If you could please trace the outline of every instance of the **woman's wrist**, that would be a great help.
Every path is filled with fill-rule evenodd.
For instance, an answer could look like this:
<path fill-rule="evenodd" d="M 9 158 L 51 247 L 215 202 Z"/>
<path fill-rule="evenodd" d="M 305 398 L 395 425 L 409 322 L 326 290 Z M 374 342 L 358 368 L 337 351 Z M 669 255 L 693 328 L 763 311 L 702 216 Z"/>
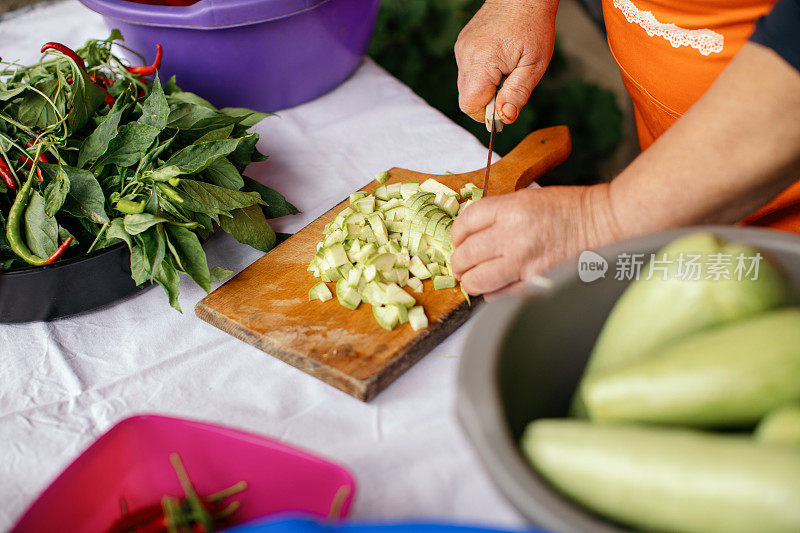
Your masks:
<path fill-rule="evenodd" d="M 591 248 L 617 241 L 628 236 L 623 231 L 617 219 L 612 198 L 610 183 L 602 183 L 593 186 L 583 187 L 580 199 L 580 218 L 582 225 L 580 230 L 585 240 L 585 248 Z"/>

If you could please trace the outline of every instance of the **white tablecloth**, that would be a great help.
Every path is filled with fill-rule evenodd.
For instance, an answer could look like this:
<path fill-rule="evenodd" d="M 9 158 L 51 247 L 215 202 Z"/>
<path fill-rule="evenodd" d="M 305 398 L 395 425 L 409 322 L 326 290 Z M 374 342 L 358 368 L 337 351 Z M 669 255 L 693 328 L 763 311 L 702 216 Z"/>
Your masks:
<path fill-rule="evenodd" d="M 356 518 L 403 517 L 442 518 L 519 526 L 523 521 L 491 484 L 457 423 L 454 413 L 454 382 L 465 331 L 464 326 L 370 403 L 366 405 L 199 320 L 192 312 L 203 291 L 185 279 L 180 286 L 183 315 L 171 309 L 161 288 L 85 315 L 51 322 L 0 326 L 0 530 L 6 530 L 58 473 L 97 437 L 122 418 L 141 412 L 161 413 L 220 423 L 271 436 L 323 455 L 350 468 L 360 486 L 351 516 Z M 275 222 L 277 231 L 295 232 L 382 170 L 395 166 L 433 173 L 469 171 L 485 164 L 485 149 L 472 137 L 368 59 L 348 81 L 331 93 L 260 123 L 260 150 L 271 158 L 250 168 L 249 174 L 282 192 L 304 212 Z M 65 1 L 8 18 L 0 24 L 0 52 L 4 59 L 37 60 L 42 42 L 54 40 L 77 46 L 87 38 L 108 35 L 101 18 L 74 1 Z M 238 271 L 256 260 L 260 253 L 225 236 L 208 243 L 209 263 Z"/>

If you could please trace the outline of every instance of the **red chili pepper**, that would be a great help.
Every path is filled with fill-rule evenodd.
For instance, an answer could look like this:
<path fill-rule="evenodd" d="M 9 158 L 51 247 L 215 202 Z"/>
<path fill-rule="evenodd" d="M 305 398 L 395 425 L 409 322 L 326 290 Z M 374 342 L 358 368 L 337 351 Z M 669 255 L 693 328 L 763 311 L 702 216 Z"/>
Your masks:
<path fill-rule="evenodd" d="M 101 74 L 93 72 L 88 75 L 91 80 L 98 85 L 102 87 L 109 88 L 114 85 L 115 81 Z"/>
<path fill-rule="evenodd" d="M 160 67 L 162 59 L 163 52 L 163 48 L 160 44 L 156 44 L 157 49 L 157 53 L 153 64 L 148 66 L 126 67 L 127 71 L 132 74 L 142 76 L 148 76 L 156 73 L 156 72 Z"/>
<path fill-rule="evenodd" d="M 5 182 L 9 189 L 16 189 L 17 184 L 11 171 L 6 162 L 3 158 L 0 158 L 0 174 Z"/>
<path fill-rule="evenodd" d="M 64 252 L 69 246 L 73 240 L 73 236 L 69 236 L 46 260 L 43 264 L 49 264 L 54 262 L 59 259 Z"/>
<path fill-rule="evenodd" d="M 33 161 L 30 157 L 22 154 L 19 158 L 19 162 L 25 166 L 30 167 L 33 165 Z M 48 160 L 45 153 L 40 153 L 37 159 L 40 162 L 48 163 Z M 43 179 L 40 168 L 37 165 L 36 170 L 40 183 Z M 28 142 L 27 147 L 33 147 L 34 141 L 33 139 Z"/>
<path fill-rule="evenodd" d="M 71 58 L 81 69 L 86 70 L 85 62 L 77 53 L 68 47 L 60 43 L 56 42 L 48 42 L 43 45 L 41 49 L 41 53 L 51 49 L 55 50 Z"/>

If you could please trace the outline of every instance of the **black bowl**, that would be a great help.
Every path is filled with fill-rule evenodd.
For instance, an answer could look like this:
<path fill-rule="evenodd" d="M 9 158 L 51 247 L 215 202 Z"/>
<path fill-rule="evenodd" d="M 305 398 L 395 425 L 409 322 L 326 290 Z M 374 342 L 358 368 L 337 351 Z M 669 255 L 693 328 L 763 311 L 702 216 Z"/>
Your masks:
<path fill-rule="evenodd" d="M 56 319 L 95 309 L 151 287 L 149 283 L 137 287 L 131 277 L 129 250 L 123 242 L 89 254 L 64 260 L 48 265 L 0 273 L 0 322 L 15 323 Z"/>
<path fill-rule="evenodd" d="M 493 480 L 515 507 L 531 522 L 554 531 L 578 531 L 582 533 L 620 533 L 623 529 L 589 512 L 556 491 L 531 468 L 518 446 L 519 439 L 528 423 L 536 418 L 567 418 L 570 403 L 598 335 L 615 303 L 630 282 L 616 280 L 612 269 L 603 278 L 587 283 L 579 280 L 577 262 L 574 258 L 547 275 L 553 286 L 537 294 L 503 299 L 486 306 L 473 321 L 459 369 L 457 410 L 460 421 Z M 596 250 L 611 264 L 620 253 L 642 253 L 647 257 L 678 237 L 705 230 L 731 241 L 751 244 L 782 266 L 795 293 L 800 286 L 800 236 L 763 229 L 722 226 L 712 226 L 677 230 L 654 234 L 615 244 Z"/>

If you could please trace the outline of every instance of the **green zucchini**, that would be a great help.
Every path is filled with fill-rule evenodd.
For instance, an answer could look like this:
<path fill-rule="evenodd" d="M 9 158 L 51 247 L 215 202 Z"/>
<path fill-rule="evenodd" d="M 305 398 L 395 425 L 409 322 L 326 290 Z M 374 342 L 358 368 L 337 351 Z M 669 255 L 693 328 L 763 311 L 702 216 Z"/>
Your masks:
<path fill-rule="evenodd" d="M 781 271 L 766 258 L 760 261 L 757 279 L 751 279 L 736 272 L 737 256 L 752 257 L 759 251 L 746 245 L 726 242 L 708 233 L 696 233 L 676 240 L 655 254 L 656 259 L 666 265 L 666 275 L 654 269 L 654 276 L 648 279 L 648 267 L 643 268 L 641 279 L 632 282 L 613 308 L 598 338 L 585 371 L 586 375 L 629 363 L 645 356 L 657 348 L 688 335 L 763 312 L 785 303 L 789 292 L 787 282 Z M 710 259 L 715 253 L 730 256 L 732 262 L 723 269 L 725 274 L 718 279 L 706 279 L 715 267 Z M 692 255 L 701 255 L 699 281 L 679 275 L 688 271 L 686 266 Z M 582 414 L 579 389 L 573 408 L 575 414 Z"/>
<path fill-rule="evenodd" d="M 583 389 L 583 399 L 590 419 L 605 422 L 642 422 L 699 426 L 737 426 L 753 424 L 770 411 L 787 403 L 800 401 L 800 308 L 786 308 L 699 333 L 668 345 L 645 358 L 622 367 L 592 374 L 586 379 Z"/>
<path fill-rule="evenodd" d="M 598 426 L 575 420 L 539 420 L 530 424 L 520 443 L 525 454 L 539 473 L 560 491 L 592 511 L 629 526 L 646 530 L 680 533 L 797 533 L 800 529 L 800 451 L 790 448 L 760 445 L 745 437 L 706 434 L 689 430 L 616 426 Z"/>
<path fill-rule="evenodd" d="M 754 433 L 756 440 L 766 443 L 795 446 L 800 450 L 800 403 L 794 403 L 783 406 L 772 411 L 765 416 L 758 425 Z"/>

